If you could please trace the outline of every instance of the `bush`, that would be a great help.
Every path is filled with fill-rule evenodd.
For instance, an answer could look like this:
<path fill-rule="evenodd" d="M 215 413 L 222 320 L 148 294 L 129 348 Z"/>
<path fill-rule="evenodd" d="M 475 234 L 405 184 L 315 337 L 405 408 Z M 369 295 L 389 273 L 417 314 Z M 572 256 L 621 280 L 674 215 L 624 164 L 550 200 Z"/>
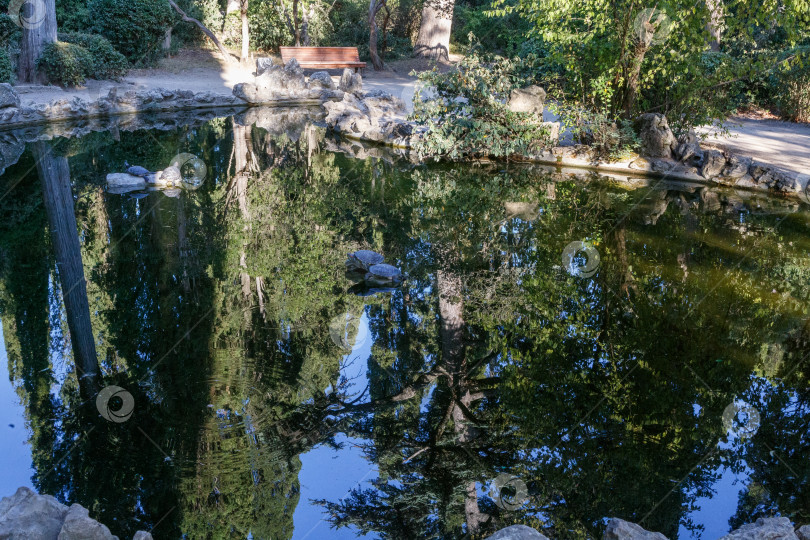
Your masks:
<path fill-rule="evenodd" d="M 799 61 L 780 72 L 773 78 L 776 85 L 772 90 L 772 95 L 782 117 L 788 120 L 796 122 L 810 122 L 810 53 L 806 53 Z"/>
<path fill-rule="evenodd" d="M 92 78 L 101 80 L 108 79 L 120 80 L 126 73 L 129 66 L 125 57 L 113 48 L 112 44 L 102 36 L 90 34 L 76 33 L 59 33 L 59 41 L 75 44 L 84 48 L 91 54 L 93 62 L 92 70 L 86 74 Z"/>
<path fill-rule="evenodd" d="M 433 71 L 421 73 L 419 77 L 425 88 L 430 88 L 430 95 L 424 97 L 418 89 L 414 97 L 414 110 L 411 119 L 427 127 L 427 131 L 414 148 L 420 155 L 453 159 L 488 156 L 501 157 L 527 154 L 549 145 L 549 135 L 539 119 L 528 113 L 518 113 L 510 111 L 506 103 L 512 89 L 522 86 L 526 83 L 513 75 L 518 69 L 516 62 L 501 58 L 485 59 L 474 53 L 461 60 L 455 71 L 443 74 Z"/>
<path fill-rule="evenodd" d="M 91 27 L 92 33 L 99 34 L 104 37 L 135 66 L 152 64 L 160 54 L 166 28 L 172 25 L 173 14 L 166 0 L 90 0 L 89 9 L 94 21 Z"/>
<path fill-rule="evenodd" d="M 12 83 L 14 78 L 14 72 L 11 61 L 7 52 L 4 48 L 0 48 L 0 83 Z"/>
<path fill-rule="evenodd" d="M 93 68 L 93 60 L 91 54 L 84 48 L 78 45 L 58 41 L 46 45 L 37 63 L 38 68 L 43 71 L 49 80 L 62 86 L 77 86 L 82 84 Z"/>

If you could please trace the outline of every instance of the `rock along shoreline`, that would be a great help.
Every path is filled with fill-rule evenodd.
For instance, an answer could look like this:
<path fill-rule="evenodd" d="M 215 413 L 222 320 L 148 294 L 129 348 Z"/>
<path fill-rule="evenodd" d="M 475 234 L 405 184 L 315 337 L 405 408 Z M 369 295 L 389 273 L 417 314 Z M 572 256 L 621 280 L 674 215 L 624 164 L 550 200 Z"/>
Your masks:
<path fill-rule="evenodd" d="M 155 89 L 140 92 L 131 90 L 121 93 L 113 89 L 105 96 L 91 102 L 77 98 L 59 100 L 30 107 L 22 107 L 18 96 L 11 85 L 0 83 L 0 136 L 4 130 L 58 122 L 187 110 L 232 110 L 261 106 L 286 107 L 322 107 L 326 114 L 324 120 L 328 131 L 348 139 L 390 147 L 402 153 L 411 153 L 415 142 L 425 133 L 425 127 L 409 120 L 404 101 L 383 91 L 363 91 L 361 76 L 346 69 L 337 85 L 326 71 L 316 72 L 307 77 L 296 61 L 292 60 L 285 65 L 277 64 L 268 58 L 259 58 L 253 81 L 236 84 L 231 95 Z M 611 162 L 598 158 L 588 146 L 555 146 L 533 154 L 512 157 L 512 161 L 542 164 L 559 168 L 573 168 L 632 178 L 653 178 L 724 186 L 797 198 L 810 202 L 810 174 L 789 171 L 742 156 L 701 147 L 697 138 L 692 132 L 676 139 L 663 115 L 650 113 L 640 116 L 637 125 L 641 134 L 642 148 L 639 154 Z M 555 125 L 551 132 L 558 134 L 559 126 Z"/>

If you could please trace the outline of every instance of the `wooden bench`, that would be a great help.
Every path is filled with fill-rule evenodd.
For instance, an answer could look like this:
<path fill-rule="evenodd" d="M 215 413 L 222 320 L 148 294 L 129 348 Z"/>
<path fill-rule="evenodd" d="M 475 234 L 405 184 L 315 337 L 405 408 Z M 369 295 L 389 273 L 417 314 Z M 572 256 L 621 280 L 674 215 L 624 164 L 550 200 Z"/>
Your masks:
<path fill-rule="evenodd" d="M 292 59 L 296 59 L 300 66 L 305 69 L 320 68 L 354 68 L 355 72 L 362 68 L 366 68 L 366 63 L 360 61 L 357 47 L 280 47 L 280 52 L 283 63 L 285 64 Z"/>

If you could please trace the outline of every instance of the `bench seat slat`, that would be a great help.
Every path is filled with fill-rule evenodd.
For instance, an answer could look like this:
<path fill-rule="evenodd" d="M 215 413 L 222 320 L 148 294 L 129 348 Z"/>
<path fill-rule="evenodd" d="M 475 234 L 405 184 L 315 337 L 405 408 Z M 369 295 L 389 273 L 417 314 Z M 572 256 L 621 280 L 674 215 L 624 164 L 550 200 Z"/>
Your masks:
<path fill-rule="evenodd" d="M 295 57 L 301 67 L 314 68 L 347 67 L 358 69 L 366 67 L 366 63 L 360 61 L 358 51 L 356 47 L 280 47 L 280 51 L 283 63 L 286 63 Z"/>

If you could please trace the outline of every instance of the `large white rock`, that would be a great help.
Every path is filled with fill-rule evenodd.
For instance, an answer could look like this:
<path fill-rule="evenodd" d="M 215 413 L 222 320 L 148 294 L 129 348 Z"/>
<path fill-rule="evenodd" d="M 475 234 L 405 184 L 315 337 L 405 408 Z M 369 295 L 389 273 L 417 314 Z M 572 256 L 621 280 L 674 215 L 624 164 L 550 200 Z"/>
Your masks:
<path fill-rule="evenodd" d="M 14 495 L 0 500 L 0 539 L 29 540 L 51 540 L 57 538 L 68 510 L 66 506 L 58 502 L 54 497 L 47 495 L 39 495 L 26 487 L 20 487 Z"/>
<path fill-rule="evenodd" d="M 761 518 L 752 524 L 748 524 L 741 527 L 721 538 L 721 540 L 799 540 L 789 519 L 784 517 L 777 517 L 775 518 Z"/>
<path fill-rule="evenodd" d="M 146 182 L 144 178 L 126 173 L 109 173 L 106 178 L 109 187 L 134 187 L 145 186 Z"/>
<path fill-rule="evenodd" d="M 79 504 L 74 504 L 70 506 L 61 529 L 56 540 L 118 540 L 118 537 L 114 536 L 106 526 L 90 518 L 88 510 Z"/>
<path fill-rule="evenodd" d="M 532 85 L 525 88 L 512 90 L 510 96 L 508 103 L 508 108 L 512 111 L 542 115 L 544 108 L 544 104 L 546 96 L 546 92 L 543 88 L 536 85 Z"/>
<path fill-rule="evenodd" d="M 612 518 L 609 522 L 606 530 L 603 536 L 603 540 L 668 540 L 665 536 L 658 532 L 651 532 L 644 529 L 640 526 L 636 524 L 616 518 Z"/>
<path fill-rule="evenodd" d="M 534 529 L 524 525 L 513 525 L 498 531 L 486 539 L 484 540 L 548 540 L 548 538 Z"/>

